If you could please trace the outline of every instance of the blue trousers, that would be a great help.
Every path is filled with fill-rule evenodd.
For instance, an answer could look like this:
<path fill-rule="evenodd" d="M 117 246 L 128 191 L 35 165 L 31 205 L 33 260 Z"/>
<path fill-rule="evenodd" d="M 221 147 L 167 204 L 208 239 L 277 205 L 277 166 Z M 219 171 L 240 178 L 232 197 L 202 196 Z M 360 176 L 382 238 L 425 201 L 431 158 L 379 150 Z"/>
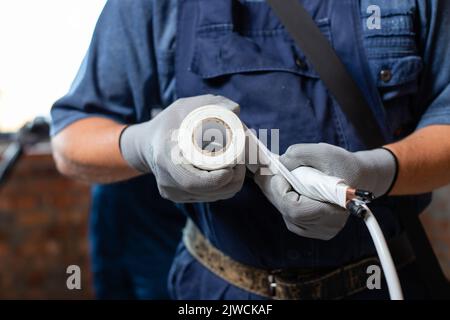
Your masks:
<path fill-rule="evenodd" d="M 92 202 L 89 237 L 90 241 L 91 261 L 95 291 L 97 299 L 168 299 L 167 284 L 167 275 L 179 242 L 182 228 L 185 224 L 185 218 L 172 203 L 160 197 L 154 177 L 147 175 L 123 182 L 107 185 L 95 186 L 92 191 Z"/>

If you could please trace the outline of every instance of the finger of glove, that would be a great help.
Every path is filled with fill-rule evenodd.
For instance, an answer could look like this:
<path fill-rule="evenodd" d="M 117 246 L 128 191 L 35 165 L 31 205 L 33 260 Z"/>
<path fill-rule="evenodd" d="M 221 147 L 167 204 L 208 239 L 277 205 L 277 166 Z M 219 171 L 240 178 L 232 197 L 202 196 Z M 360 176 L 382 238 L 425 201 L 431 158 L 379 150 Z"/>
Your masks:
<path fill-rule="evenodd" d="M 309 200 L 314 201 L 302 195 L 300 195 L 294 191 L 290 191 L 284 196 L 283 201 L 285 205 L 285 209 L 283 214 L 287 217 L 295 220 L 305 225 L 311 225 L 315 224 L 320 217 L 319 213 L 313 210 L 309 207 L 305 208 L 301 205 L 306 201 L 304 200 Z"/>
<path fill-rule="evenodd" d="M 300 217 L 305 221 L 317 219 L 315 215 L 311 215 L 309 210 L 303 215 L 301 215 L 303 209 L 301 206 L 304 197 L 293 191 L 291 186 L 283 176 L 279 175 L 261 175 L 258 170 L 254 178 L 256 183 L 260 188 L 269 200 L 283 215 L 296 217 Z M 308 210 L 308 202 L 306 206 Z"/>
<path fill-rule="evenodd" d="M 344 211 L 345 212 L 340 211 L 336 211 L 332 208 L 330 208 L 330 211 L 323 214 L 311 220 L 298 219 L 294 219 L 288 216 L 285 218 L 295 224 L 298 224 L 306 228 L 311 229 L 328 230 L 329 232 L 333 232 L 341 230 L 345 225 L 348 219 L 348 214 Z"/>
<path fill-rule="evenodd" d="M 219 190 L 232 181 L 233 177 L 233 170 L 229 168 L 211 171 L 207 171 L 199 169 L 189 164 L 181 164 L 179 165 L 174 165 L 169 170 L 172 177 L 182 189 L 192 192 L 206 192 L 215 190 Z"/>
<path fill-rule="evenodd" d="M 338 207 L 338 206 L 314 200 L 295 192 L 285 178 L 280 175 L 276 175 L 272 176 L 268 175 L 261 175 L 259 171 L 255 174 L 255 181 L 269 200 L 284 214 L 294 219 L 298 219 L 307 222 L 314 222 L 327 212 L 337 212 L 341 213 L 346 211 Z"/>
<path fill-rule="evenodd" d="M 228 168 L 210 171 L 199 169 L 190 164 L 182 155 L 177 145 L 173 145 L 173 148 L 171 152 L 166 152 L 160 156 L 160 163 L 162 162 L 167 172 L 175 183 L 180 189 L 192 192 L 203 192 L 211 190 L 217 190 L 227 185 L 232 181 L 234 172 L 232 168 Z"/>
<path fill-rule="evenodd" d="M 300 203 L 300 207 L 302 211 L 301 218 L 298 218 L 290 216 L 289 219 L 294 222 L 301 221 L 302 225 L 309 226 L 313 228 L 318 228 L 321 230 L 325 230 L 327 234 L 335 234 L 344 227 L 348 219 L 349 213 L 344 209 L 335 205 L 317 201 L 311 199 L 306 197 L 302 197 Z"/>
<path fill-rule="evenodd" d="M 269 176 L 262 176 L 259 174 L 255 176 L 255 181 L 268 199 L 278 210 L 283 216 L 293 216 L 295 219 L 300 217 L 302 222 L 306 224 L 314 222 L 317 218 L 315 215 L 305 215 L 301 216 L 301 209 L 300 204 L 303 197 L 294 191 L 288 182 L 281 175 Z"/>
<path fill-rule="evenodd" d="M 229 99 L 222 96 L 213 96 L 208 104 L 213 104 L 221 106 L 233 112 L 238 115 L 240 114 L 240 105 L 235 102 Z"/>
<path fill-rule="evenodd" d="M 204 193 L 219 190 L 229 184 L 235 179 L 241 181 L 245 178 L 245 167 L 239 166 L 217 170 L 208 171 L 197 168 L 188 162 L 183 156 L 176 142 L 168 141 L 164 151 L 158 154 L 157 162 L 170 178 L 168 179 L 157 179 L 159 184 L 163 186 L 177 186 L 182 190 L 188 191 L 194 193 Z M 157 171 L 163 171 L 160 169 Z"/>
<path fill-rule="evenodd" d="M 286 179 L 280 175 L 265 175 L 261 174 L 261 170 L 258 170 L 254 176 L 254 181 L 260 188 L 264 194 L 272 203 L 276 203 L 280 202 L 281 198 L 285 196 L 292 188 Z"/>
<path fill-rule="evenodd" d="M 245 175 L 246 171 L 245 165 L 239 165 L 231 169 L 233 177 L 231 181 L 226 185 L 218 189 L 198 190 L 191 190 L 191 194 L 195 195 L 197 198 L 202 197 L 207 200 L 211 201 L 211 199 L 222 200 L 232 198 L 235 194 L 241 190 L 245 179 Z"/>
<path fill-rule="evenodd" d="M 361 165 L 354 154 L 340 147 L 335 146 L 323 143 L 317 144 L 301 144 L 291 146 L 281 158 L 280 156 L 280 160 L 289 170 L 293 170 L 301 166 L 305 166 L 312 167 L 328 175 L 342 178 L 347 185 L 349 185 L 360 188 L 365 185 L 361 185 Z"/>
<path fill-rule="evenodd" d="M 342 214 L 346 214 L 346 211 L 335 205 L 330 204 L 314 200 L 309 198 L 305 196 L 301 196 L 298 200 L 292 195 L 288 195 L 284 201 L 289 207 L 284 213 L 291 221 L 295 221 L 299 223 L 311 225 L 317 224 L 321 220 L 327 217 L 332 216 L 338 217 Z"/>
<path fill-rule="evenodd" d="M 286 226 L 289 231 L 299 236 L 312 239 L 324 240 L 324 238 L 328 238 L 326 235 L 318 233 L 314 230 L 309 229 L 300 225 L 295 224 L 288 220 L 288 219 L 284 218 L 284 221 Z"/>
<path fill-rule="evenodd" d="M 225 195 L 229 194 L 233 196 L 242 189 L 245 180 L 246 174 L 246 166 L 243 164 L 239 164 L 232 168 L 231 167 L 233 177 L 230 183 L 222 188 L 220 190 L 220 194 Z M 232 197 L 228 197 L 225 199 L 227 199 Z"/>
<path fill-rule="evenodd" d="M 176 203 L 190 203 L 209 202 L 213 202 L 221 200 L 232 198 L 234 194 L 207 195 L 203 194 L 195 194 L 184 191 L 174 187 L 163 187 L 159 189 L 160 195 L 165 199 L 169 200 Z"/>
<path fill-rule="evenodd" d="M 280 161 L 285 165 L 287 169 L 291 171 L 301 166 L 307 166 L 315 168 L 321 171 L 328 165 L 329 159 L 333 159 L 333 153 L 337 151 L 338 147 L 333 146 L 328 144 L 321 143 L 319 144 L 298 144 L 290 146 L 284 154 L 280 157 Z"/>
<path fill-rule="evenodd" d="M 187 111 L 186 114 L 195 109 L 203 106 L 210 105 L 220 105 L 237 114 L 239 114 L 240 108 L 238 104 L 233 101 L 222 96 L 208 94 L 206 95 L 196 96 L 187 98 L 183 98 L 179 99 L 171 105 L 175 108 L 180 109 Z"/>
<path fill-rule="evenodd" d="M 287 218 L 284 218 L 285 223 L 289 231 L 290 231 L 300 236 L 313 239 L 324 240 L 329 240 L 333 238 L 338 234 L 341 229 L 335 228 L 331 228 L 319 226 L 306 226 L 297 224 L 291 221 Z"/>

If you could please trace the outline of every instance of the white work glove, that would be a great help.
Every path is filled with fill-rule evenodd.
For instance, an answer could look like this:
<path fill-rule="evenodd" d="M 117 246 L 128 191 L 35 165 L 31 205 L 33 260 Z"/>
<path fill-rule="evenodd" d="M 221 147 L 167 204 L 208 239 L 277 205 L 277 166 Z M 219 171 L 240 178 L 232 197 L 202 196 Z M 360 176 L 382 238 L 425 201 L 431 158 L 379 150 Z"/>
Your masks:
<path fill-rule="evenodd" d="M 301 166 L 312 167 L 328 175 L 341 178 L 351 187 L 373 192 L 376 197 L 382 196 L 388 192 L 394 181 L 397 169 L 396 159 L 391 152 L 385 149 L 378 149 L 353 153 L 332 145 L 322 143 L 318 144 L 300 144 L 291 146 L 284 155 L 280 157 L 280 161 L 291 171 Z M 334 237 L 344 227 L 348 217 L 346 210 L 338 206 L 313 200 L 295 192 L 287 181 L 280 175 L 269 176 L 257 174 L 254 179 L 265 195 L 282 214 L 285 222 L 289 230 L 301 236 L 318 239 L 328 240 Z"/>
<path fill-rule="evenodd" d="M 230 100 L 220 96 L 204 95 L 195 97 L 179 99 L 160 113 L 157 117 L 147 122 L 130 126 L 123 131 L 120 140 L 120 147 L 123 156 L 130 166 L 143 173 L 154 173 L 157 182 L 159 191 L 162 197 L 178 203 L 199 202 L 210 202 L 232 198 L 242 187 L 246 170 L 245 165 L 239 164 L 232 168 L 209 171 L 199 169 L 188 163 L 183 157 L 174 136 L 173 132 L 179 128 L 182 121 L 193 109 L 212 104 L 222 106 L 238 114 L 239 110 L 239 105 Z"/>

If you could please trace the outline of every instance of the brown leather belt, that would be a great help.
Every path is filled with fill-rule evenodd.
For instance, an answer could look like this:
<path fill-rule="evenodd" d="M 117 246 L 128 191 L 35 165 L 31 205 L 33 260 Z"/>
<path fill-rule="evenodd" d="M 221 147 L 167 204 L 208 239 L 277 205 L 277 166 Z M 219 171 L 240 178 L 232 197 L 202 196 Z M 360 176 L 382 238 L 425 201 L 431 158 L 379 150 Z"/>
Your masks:
<path fill-rule="evenodd" d="M 368 276 L 366 272 L 367 268 L 372 265 L 381 265 L 377 257 L 370 257 L 337 269 L 321 269 L 267 270 L 257 268 L 240 263 L 227 256 L 211 244 L 202 234 L 190 219 L 183 232 L 183 240 L 186 247 L 193 257 L 205 267 L 218 276 L 235 286 L 258 295 L 272 299 L 281 300 L 340 299 L 365 290 Z M 389 246 L 398 270 L 416 259 L 415 258 L 406 236 L 402 235 L 389 242 Z"/>

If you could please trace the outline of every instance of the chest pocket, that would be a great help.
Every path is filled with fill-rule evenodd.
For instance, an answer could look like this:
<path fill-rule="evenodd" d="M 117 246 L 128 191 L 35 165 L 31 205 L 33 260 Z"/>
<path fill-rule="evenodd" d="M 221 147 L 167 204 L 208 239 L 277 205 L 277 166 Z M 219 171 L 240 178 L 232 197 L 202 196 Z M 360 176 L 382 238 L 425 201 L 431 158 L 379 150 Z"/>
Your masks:
<path fill-rule="evenodd" d="M 221 94 L 241 103 L 241 118 L 250 126 L 256 129 L 280 128 L 280 152 L 292 143 L 327 141 L 331 143 L 339 144 L 334 126 L 333 109 L 317 73 L 294 43 L 278 20 L 265 2 L 251 1 L 222 1 L 212 4 L 199 0 L 199 17 L 197 22 L 194 49 L 189 69 L 201 78 L 203 92 Z M 315 20 L 324 35 L 332 42 L 329 18 L 317 16 Z"/>
<path fill-rule="evenodd" d="M 262 2 L 248 2 L 244 4 L 237 1 L 224 1 L 231 4 L 234 12 L 230 14 L 229 19 L 222 17 L 217 21 L 211 21 L 211 17 L 205 18 L 209 13 L 211 5 L 200 6 L 200 21 L 197 27 L 195 49 L 190 70 L 205 79 L 209 79 L 239 73 L 281 71 L 309 77 L 318 78 L 317 74 L 306 60 L 304 55 L 295 45 L 282 26 L 274 17 L 268 6 Z M 316 21 L 322 32 L 331 40 L 330 24 L 328 18 L 323 18 Z M 261 16 L 266 16 L 266 20 L 261 19 Z M 248 16 L 248 20 L 244 17 Z"/>
<path fill-rule="evenodd" d="M 382 0 L 361 0 L 364 43 L 366 50 L 372 77 L 374 82 L 377 86 L 394 136 L 400 138 L 410 133 L 415 127 L 415 112 L 412 108 L 412 100 L 418 89 L 419 76 L 423 68 L 423 59 L 419 56 L 416 40 L 415 23 L 415 5 L 413 0 L 394 0 L 390 1 Z M 369 6 L 376 4 L 380 10 L 380 18 L 378 27 L 372 24 L 374 17 L 373 12 L 366 11 Z"/>

